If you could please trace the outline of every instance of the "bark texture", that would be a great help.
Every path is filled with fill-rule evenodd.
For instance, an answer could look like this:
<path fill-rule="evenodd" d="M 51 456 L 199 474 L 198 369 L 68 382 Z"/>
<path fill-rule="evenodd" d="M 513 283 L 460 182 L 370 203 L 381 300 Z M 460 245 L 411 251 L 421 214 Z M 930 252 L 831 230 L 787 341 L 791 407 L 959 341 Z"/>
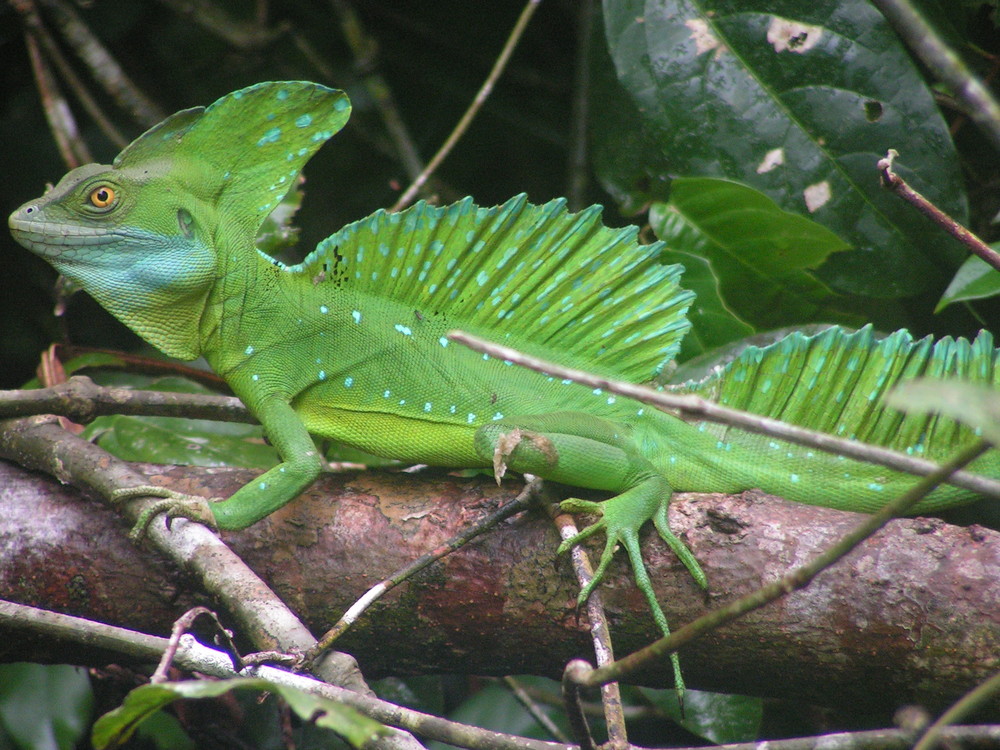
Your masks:
<path fill-rule="evenodd" d="M 799 699 L 869 712 L 915 702 L 937 709 L 1000 668 L 1000 533 L 978 527 L 957 527 L 935 519 L 899 519 L 809 586 L 700 640 L 681 652 L 689 687 Z M 439 672 L 559 674 L 567 660 L 591 655 L 586 625 L 575 608 L 576 588 L 568 560 L 554 556 L 558 535 L 541 512 L 517 517 L 389 593 L 337 645 L 356 656 L 367 676 Z M 363 472 L 325 476 L 299 499 L 245 532 L 226 535 L 226 540 L 318 635 L 370 586 L 511 499 L 519 487 L 514 481 L 498 489 L 488 477 Z M 126 539 L 125 526 L 112 511 L 43 476 L 0 461 L 0 590 L 6 599 L 162 635 L 185 608 L 206 601 L 181 572 Z M 749 491 L 739 496 L 689 495 L 677 497 L 670 512 L 673 529 L 685 539 L 708 573 L 712 591 L 701 592 L 653 532 L 643 538 L 648 564 L 668 616 L 675 627 L 774 580 L 835 542 L 860 516 L 790 503 Z M 620 656 L 646 644 L 657 636 L 622 554 L 602 591 Z M 254 475 L 244 470 L 141 467 L 153 482 L 210 496 L 226 496 Z M 99 664 L 111 657 L 0 629 L 0 660 L 56 660 Z M 670 674 L 667 667 L 642 675 L 647 684 L 663 684 Z"/>

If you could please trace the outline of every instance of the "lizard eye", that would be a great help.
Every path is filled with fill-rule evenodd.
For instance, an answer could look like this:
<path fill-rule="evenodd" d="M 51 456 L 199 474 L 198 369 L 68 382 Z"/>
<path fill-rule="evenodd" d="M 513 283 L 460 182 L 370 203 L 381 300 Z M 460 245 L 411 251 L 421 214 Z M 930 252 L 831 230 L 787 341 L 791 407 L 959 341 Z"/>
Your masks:
<path fill-rule="evenodd" d="M 103 185 L 97 187 L 90 192 L 89 199 L 90 203 L 95 207 L 100 208 L 106 208 L 112 205 L 115 201 L 117 196 L 114 189 L 107 185 Z"/>

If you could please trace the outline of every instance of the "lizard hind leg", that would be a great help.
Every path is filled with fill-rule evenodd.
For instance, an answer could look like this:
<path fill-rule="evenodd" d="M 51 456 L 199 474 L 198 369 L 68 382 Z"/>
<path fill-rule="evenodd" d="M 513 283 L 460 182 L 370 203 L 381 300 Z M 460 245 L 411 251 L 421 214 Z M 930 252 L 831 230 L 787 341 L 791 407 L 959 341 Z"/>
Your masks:
<path fill-rule="evenodd" d="M 670 530 L 667 521 L 667 510 L 673 490 L 667 481 L 640 452 L 625 427 L 590 416 L 568 412 L 507 419 L 485 425 L 476 432 L 475 447 L 482 458 L 496 463 L 499 455 L 503 466 L 566 484 L 619 493 L 601 503 L 572 498 L 563 501 L 562 508 L 569 512 L 585 512 L 597 515 L 599 519 L 559 546 L 559 553 L 565 552 L 578 543 L 601 532 L 607 538 L 593 579 L 580 591 L 579 602 L 583 604 L 603 578 L 619 545 L 625 548 L 632 566 L 635 583 L 646 599 L 658 628 L 667 636 L 670 632 L 666 617 L 658 601 L 642 556 L 639 533 L 646 522 L 652 520 L 660 535 L 681 560 L 700 586 L 706 587 L 705 576 L 693 555 Z M 676 684 L 681 687 L 680 675 L 674 658 Z"/>

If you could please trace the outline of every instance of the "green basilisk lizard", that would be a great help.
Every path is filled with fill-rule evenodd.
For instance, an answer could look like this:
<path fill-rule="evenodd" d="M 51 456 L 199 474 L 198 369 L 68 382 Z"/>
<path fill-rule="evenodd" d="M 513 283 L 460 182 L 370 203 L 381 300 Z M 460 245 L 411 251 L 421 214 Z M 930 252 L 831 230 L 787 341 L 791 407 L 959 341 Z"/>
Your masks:
<path fill-rule="evenodd" d="M 596 576 L 581 598 L 599 582 L 618 544 L 624 547 L 659 628 L 669 631 L 640 555 L 639 530 L 649 519 L 703 587 L 706 579 L 694 557 L 668 527 L 667 508 L 673 490 L 729 492 L 758 488 L 796 501 L 869 512 L 917 481 L 914 477 L 716 425 L 692 424 L 634 401 L 510 365 L 451 343 L 445 334 L 457 327 L 563 364 L 634 382 L 650 380 L 673 356 L 688 326 L 686 311 L 694 296 L 678 286 L 682 268 L 658 263 L 661 244 L 639 245 L 635 228 L 610 230 L 601 224 L 599 206 L 571 215 L 560 200 L 536 207 L 519 196 L 495 208 L 479 208 L 468 199 L 442 209 L 421 203 L 400 213 L 378 212 L 327 237 L 300 265 L 283 265 L 254 247 L 257 229 L 295 182 L 306 161 L 346 122 L 351 108 L 345 93 L 305 82 L 275 82 L 233 92 L 207 108 L 183 110 L 143 134 L 109 165 L 87 165 L 72 171 L 42 197 L 19 208 L 8 220 L 15 239 L 83 288 L 139 335 L 169 355 L 189 360 L 202 355 L 260 421 L 282 462 L 209 509 L 221 529 L 245 528 L 294 499 L 322 470 L 312 434 L 383 456 L 431 465 L 522 471 L 567 484 L 613 493 L 603 504 L 567 500 L 569 509 L 593 511 L 600 518 L 560 549 L 601 531 L 607 537 Z M 944 418 L 908 416 L 881 407 L 881 396 L 898 380 L 928 373 L 995 384 L 997 355 L 991 338 L 915 342 L 903 331 L 877 342 L 868 329 L 853 334 L 833 329 L 813 337 L 793 335 L 765 349 L 751 348 L 702 382 L 683 387 L 722 403 L 825 431 L 940 459 L 973 434 Z M 924 512 L 970 500 L 969 491 L 943 486 L 914 508 Z M 971 468 L 1000 477 L 1000 459 L 987 454 Z M 139 487 L 128 492 L 167 494 L 160 488 Z"/>

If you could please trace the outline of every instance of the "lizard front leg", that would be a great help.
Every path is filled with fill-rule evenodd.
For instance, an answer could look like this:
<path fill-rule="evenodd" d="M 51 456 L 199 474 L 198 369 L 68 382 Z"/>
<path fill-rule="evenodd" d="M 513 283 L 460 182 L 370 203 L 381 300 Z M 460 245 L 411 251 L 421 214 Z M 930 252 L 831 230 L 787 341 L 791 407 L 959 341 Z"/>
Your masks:
<path fill-rule="evenodd" d="M 261 403 L 255 412 L 268 438 L 281 457 L 281 462 L 239 489 L 227 499 L 211 500 L 151 485 L 118 489 L 112 495 L 112 501 L 117 502 L 143 496 L 166 498 L 142 513 L 130 535 L 137 537 L 142 535 L 155 516 L 164 513 L 170 518 L 182 517 L 202 523 L 214 529 L 237 530 L 250 526 L 288 503 L 316 479 L 323 467 L 315 444 L 299 417 L 287 402 L 275 396 Z"/>

